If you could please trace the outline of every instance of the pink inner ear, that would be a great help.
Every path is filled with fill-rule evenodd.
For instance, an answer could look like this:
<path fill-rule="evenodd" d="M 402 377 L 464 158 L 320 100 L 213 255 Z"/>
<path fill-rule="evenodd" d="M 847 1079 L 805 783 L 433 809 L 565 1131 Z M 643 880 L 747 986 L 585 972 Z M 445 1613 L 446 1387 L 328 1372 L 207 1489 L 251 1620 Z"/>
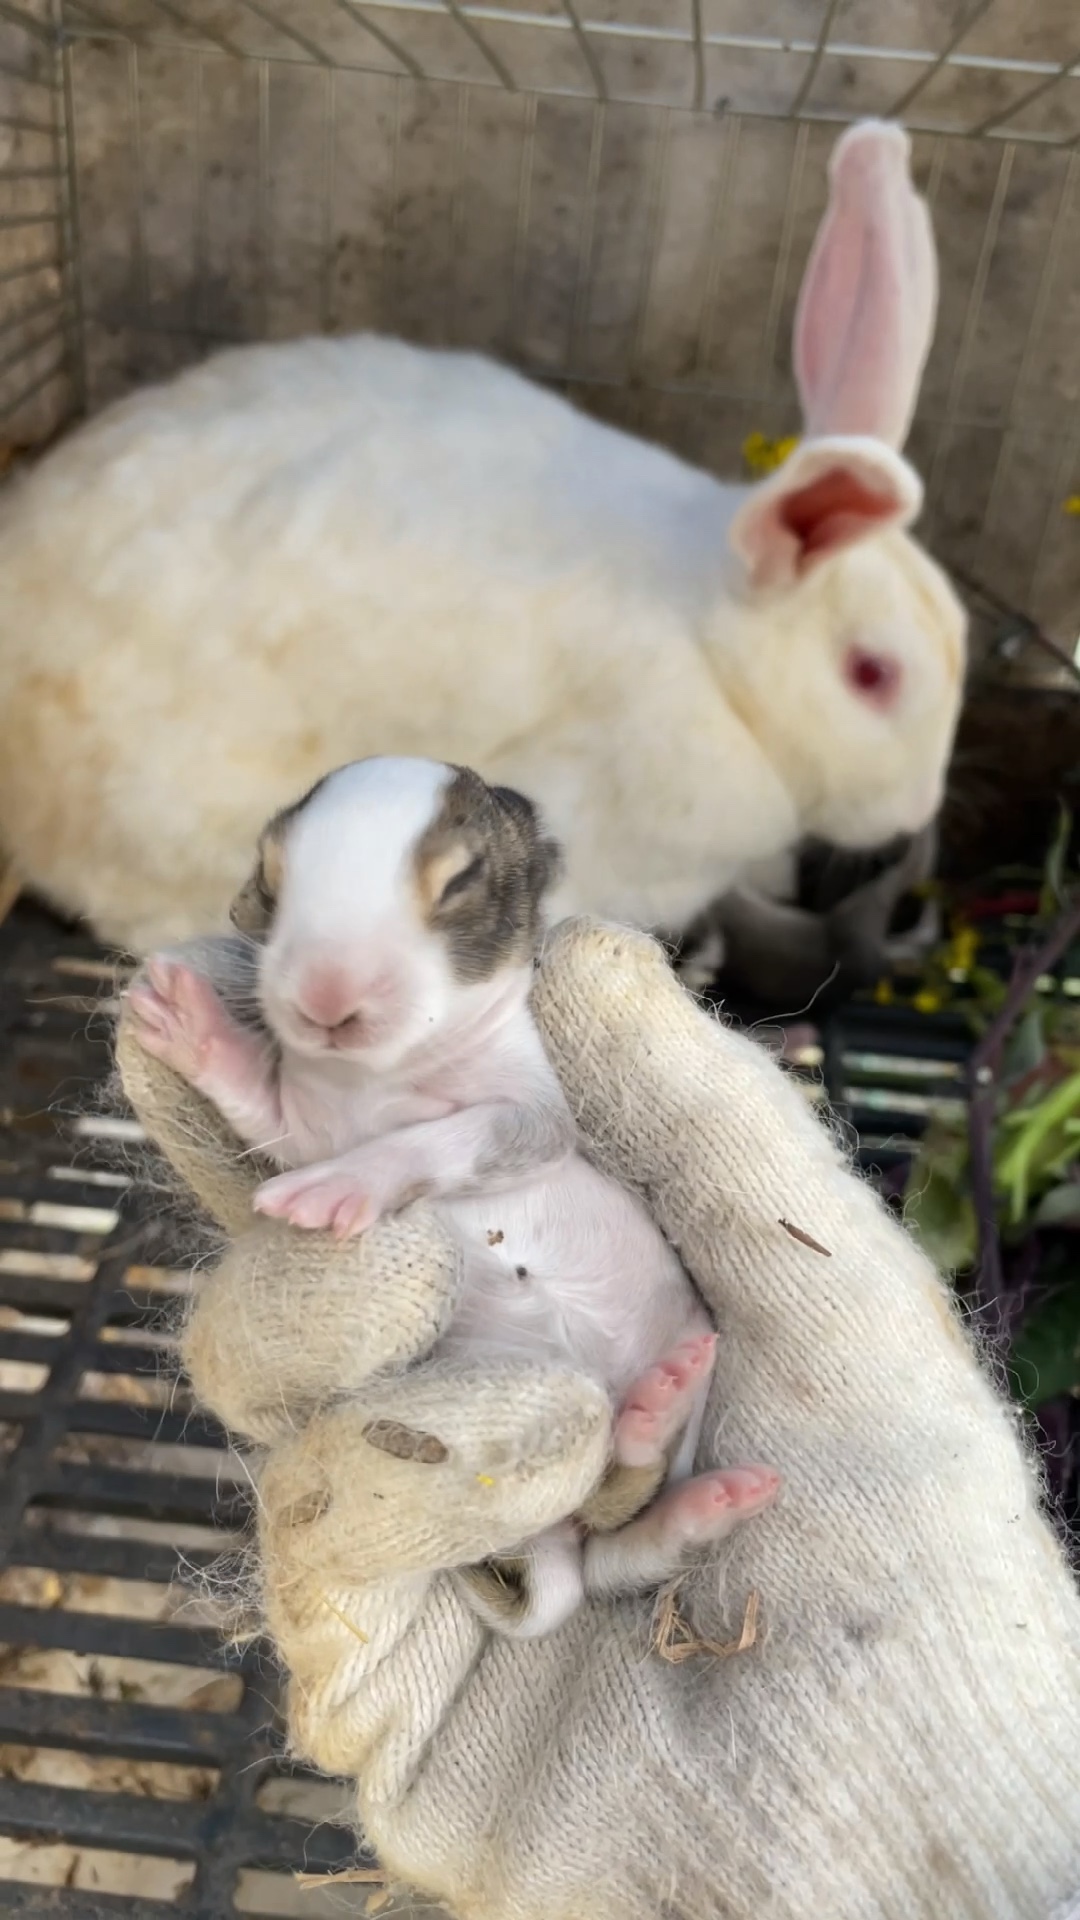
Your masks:
<path fill-rule="evenodd" d="M 929 212 L 911 182 L 909 139 L 897 125 L 864 121 L 844 133 L 831 156 L 828 206 L 809 259 L 799 298 L 794 335 L 794 360 L 807 435 L 872 434 L 898 450 L 906 439 L 934 329 L 937 304 L 937 258 Z"/>
<path fill-rule="evenodd" d="M 785 495 L 778 503 L 778 515 L 781 525 L 796 538 L 800 549 L 799 572 L 810 560 L 849 544 L 876 524 L 894 520 L 898 509 L 895 495 L 874 492 L 851 469 L 837 468 L 825 473 L 802 488 Z"/>

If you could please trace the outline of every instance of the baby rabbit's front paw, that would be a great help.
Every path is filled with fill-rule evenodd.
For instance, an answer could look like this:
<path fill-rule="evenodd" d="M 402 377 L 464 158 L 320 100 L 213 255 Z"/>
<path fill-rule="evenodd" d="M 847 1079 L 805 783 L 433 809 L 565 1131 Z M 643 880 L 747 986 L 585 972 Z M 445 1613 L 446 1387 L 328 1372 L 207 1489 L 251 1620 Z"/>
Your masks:
<path fill-rule="evenodd" d="M 253 1201 L 256 1211 L 308 1230 L 330 1231 L 338 1241 L 358 1235 L 370 1228 L 386 1208 L 362 1176 L 343 1160 L 323 1162 L 308 1168 L 275 1177 L 259 1188 Z"/>
<path fill-rule="evenodd" d="M 235 1035 L 234 1025 L 209 981 L 182 964 L 159 957 L 149 960 L 145 978 L 132 986 L 126 998 L 138 1041 L 146 1051 L 182 1076 L 191 1085 L 199 1089 L 216 1057 L 227 1051 Z"/>

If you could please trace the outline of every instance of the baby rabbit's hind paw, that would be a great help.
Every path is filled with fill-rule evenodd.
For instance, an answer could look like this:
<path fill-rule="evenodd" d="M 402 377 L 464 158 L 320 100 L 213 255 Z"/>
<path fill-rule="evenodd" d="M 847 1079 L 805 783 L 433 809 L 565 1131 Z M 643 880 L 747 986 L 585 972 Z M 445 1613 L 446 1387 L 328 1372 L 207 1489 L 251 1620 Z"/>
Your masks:
<path fill-rule="evenodd" d="M 641 1468 L 660 1462 L 673 1439 L 686 1427 L 715 1357 L 716 1335 L 707 1333 L 686 1340 L 645 1373 L 628 1390 L 617 1417 L 614 1436 L 614 1454 L 618 1465 Z"/>
<path fill-rule="evenodd" d="M 742 1521 L 752 1517 L 774 1502 L 781 1481 L 778 1472 L 758 1465 L 708 1472 L 670 1488 L 655 1505 L 651 1517 L 666 1545 L 674 1551 L 685 1551 L 723 1539 Z"/>

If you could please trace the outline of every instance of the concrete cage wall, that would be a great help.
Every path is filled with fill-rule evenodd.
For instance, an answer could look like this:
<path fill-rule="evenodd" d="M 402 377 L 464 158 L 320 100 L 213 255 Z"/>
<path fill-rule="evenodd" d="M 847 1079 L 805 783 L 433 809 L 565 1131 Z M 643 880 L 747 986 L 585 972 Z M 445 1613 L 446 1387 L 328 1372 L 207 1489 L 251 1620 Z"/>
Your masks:
<path fill-rule="evenodd" d="M 304 0 L 0 0 L 0 442 L 5 452 L 44 440 L 68 419 L 227 341 L 369 327 L 494 351 L 571 393 L 585 407 L 727 475 L 738 474 L 747 434 L 783 435 L 799 426 L 788 355 L 794 297 L 824 198 L 826 157 L 840 125 L 869 112 L 898 117 L 913 131 L 918 178 L 932 204 L 943 266 L 940 321 L 909 450 L 929 485 L 925 535 L 937 553 L 1073 649 L 1080 624 L 1080 144 L 1080 12 L 1064 0 Z"/>

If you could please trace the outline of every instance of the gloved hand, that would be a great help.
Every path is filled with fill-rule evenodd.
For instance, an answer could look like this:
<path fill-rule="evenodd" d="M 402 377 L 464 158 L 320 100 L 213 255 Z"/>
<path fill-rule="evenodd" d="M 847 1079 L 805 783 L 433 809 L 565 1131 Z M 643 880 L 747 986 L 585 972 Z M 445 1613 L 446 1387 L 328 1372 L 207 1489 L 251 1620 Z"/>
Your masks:
<path fill-rule="evenodd" d="M 675 983 L 658 948 L 638 934 L 572 922 L 551 937 L 537 981 L 535 1011 L 591 1152 L 646 1198 L 711 1305 L 721 1337 L 699 1469 L 763 1458 L 785 1475 L 780 1501 L 687 1575 L 677 1600 L 691 1637 L 704 1646 L 737 1641 L 751 1594 L 759 1596 L 755 1644 L 726 1658 L 701 1650 L 674 1664 L 657 1652 L 653 1602 L 589 1606 L 551 1639 L 521 1644 L 487 1638 L 446 1572 L 502 1550 L 579 1506 L 603 1468 L 610 1423 L 605 1397 L 567 1368 L 402 1364 L 429 1351 L 452 1306 L 458 1263 L 422 1207 L 343 1247 L 249 1215 L 254 1173 L 203 1105 L 121 1031 L 117 1048 L 127 1090 L 147 1128 L 235 1240 L 197 1299 L 184 1350 L 198 1396 L 236 1432 L 259 1443 L 260 1553 L 265 1619 L 290 1673 L 289 1729 L 303 1755 L 358 1780 L 358 1816 L 389 1870 L 473 1920 L 1049 1920 L 1071 1917 L 1080 1891 L 1080 1600 L 1040 1505 L 1012 1412 L 979 1366 L 942 1284 L 765 1051 L 700 1011 Z M 787 1232 L 785 1218 L 828 1253 Z"/>

